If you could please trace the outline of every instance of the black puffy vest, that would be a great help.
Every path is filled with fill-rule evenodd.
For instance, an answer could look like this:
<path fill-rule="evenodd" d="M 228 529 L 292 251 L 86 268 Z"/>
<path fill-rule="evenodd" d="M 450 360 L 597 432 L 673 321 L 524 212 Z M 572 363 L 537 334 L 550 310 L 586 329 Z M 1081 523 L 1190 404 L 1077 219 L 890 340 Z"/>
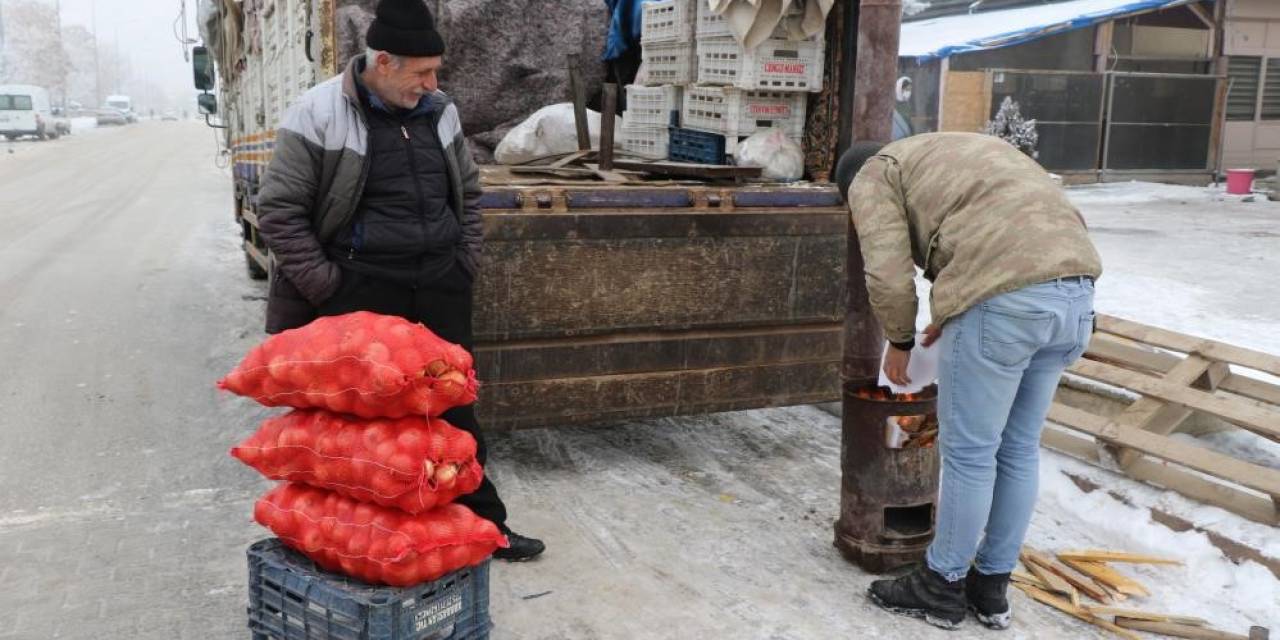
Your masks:
<path fill-rule="evenodd" d="M 336 237 L 329 251 L 347 268 L 414 284 L 427 284 L 453 267 L 461 235 L 460 221 L 450 205 L 450 183 L 444 151 L 436 131 L 437 113 L 392 114 L 369 106 L 366 110 L 368 126 L 368 171 L 363 192 L 351 225 Z"/>

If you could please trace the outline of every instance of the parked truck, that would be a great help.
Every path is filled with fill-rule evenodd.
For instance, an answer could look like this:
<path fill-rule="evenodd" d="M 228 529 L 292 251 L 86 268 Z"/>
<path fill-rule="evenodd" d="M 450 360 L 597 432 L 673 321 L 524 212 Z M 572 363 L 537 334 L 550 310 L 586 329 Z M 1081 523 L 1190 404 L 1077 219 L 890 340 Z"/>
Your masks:
<path fill-rule="evenodd" d="M 520 179 L 500 167 L 483 167 L 485 253 L 476 286 L 475 323 L 477 367 L 485 384 L 477 409 L 483 424 L 496 429 L 615 422 L 634 419 L 838 400 L 846 294 L 844 281 L 847 211 L 830 185 L 782 186 L 671 183 L 613 186 Z M 240 229 L 249 276 L 262 279 L 271 276 L 271 256 L 258 231 L 258 195 L 282 113 L 295 98 L 315 84 L 339 72 L 351 55 L 363 51 L 363 42 L 340 42 L 336 16 L 365 3 L 358 0 L 204 0 L 200 13 L 206 46 L 195 58 L 197 80 L 215 66 L 219 91 L 200 98 L 203 112 L 218 112 L 232 157 L 233 213 Z"/>

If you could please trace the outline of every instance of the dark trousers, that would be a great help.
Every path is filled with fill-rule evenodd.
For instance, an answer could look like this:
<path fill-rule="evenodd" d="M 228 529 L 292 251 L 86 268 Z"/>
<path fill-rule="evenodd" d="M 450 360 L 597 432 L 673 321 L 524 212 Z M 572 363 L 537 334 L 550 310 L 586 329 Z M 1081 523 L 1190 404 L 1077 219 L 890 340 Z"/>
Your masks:
<path fill-rule="evenodd" d="M 319 315 L 329 316 L 361 311 L 400 316 L 414 322 L 420 322 L 444 339 L 461 345 L 470 352 L 473 348 L 472 321 L 472 280 L 460 266 L 455 265 L 454 269 L 432 284 L 424 287 L 411 287 L 345 269 L 343 283 L 333 297 L 320 306 Z M 487 472 L 478 491 L 455 500 L 480 516 L 494 522 L 505 534 L 507 512 Z M 472 406 L 453 408 L 440 416 L 448 423 L 473 435 L 477 444 L 477 459 L 483 467 L 487 461 L 487 447 Z"/>

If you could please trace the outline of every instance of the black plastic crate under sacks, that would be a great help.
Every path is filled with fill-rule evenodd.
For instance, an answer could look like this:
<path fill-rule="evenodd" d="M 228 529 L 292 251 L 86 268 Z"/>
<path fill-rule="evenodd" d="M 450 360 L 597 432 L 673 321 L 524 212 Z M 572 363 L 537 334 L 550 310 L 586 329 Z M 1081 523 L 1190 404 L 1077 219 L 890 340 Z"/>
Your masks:
<path fill-rule="evenodd" d="M 325 571 L 274 537 L 254 543 L 248 551 L 250 605 L 248 609 L 248 626 L 255 640 L 487 640 L 492 625 L 489 615 L 489 562 L 449 574 L 438 580 L 407 588 L 375 586 Z"/>

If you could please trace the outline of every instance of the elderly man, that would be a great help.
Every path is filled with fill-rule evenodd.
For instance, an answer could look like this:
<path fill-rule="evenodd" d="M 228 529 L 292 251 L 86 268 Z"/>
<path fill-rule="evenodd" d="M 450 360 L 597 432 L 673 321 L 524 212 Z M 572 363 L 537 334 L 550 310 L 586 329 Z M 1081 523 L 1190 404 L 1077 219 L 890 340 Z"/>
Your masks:
<path fill-rule="evenodd" d="M 472 349 L 472 284 L 478 267 L 482 239 L 479 174 L 462 133 L 457 107 L 437 87 L 445 45 L 423 0 L 382 0 L 367 34 L 368 54 L 352 59 L 345 72 L 309 90 L 285 114 L 259 197 L 260 229 L 276 261 L 267 304 L 267 330 L 273 333 L 305 324 L 318 315 L 336 315 L 361 310 L 400 316 L 426 325 L 443 338 Z M 511 545 L 494 556 L 509 560 L 529 560 L 544 551 L 542 542 L 513 533 L 506 525 L 506 509 L 488 475 L 475 493 L 457 500 L 507 533 Z M 476 437 L 479 461 L 484 465 L 488 453 L 472 407 L 461 407 L 445 413 L 442 418 Z"/>
<path fill-rule="evenodd" d="M 1085 351 L 1092 332 L 1094 280 L 1101 275 L 1100 257 L 1089 240 L 1084 220 L 1059 187 L 1036 162 L 999 138 L 970 133 L 937 133 L 914 136 L 887 145 L 859 142 L 839 161 L 837 178 L 850 206 L 863 257 L 871 305 L 891 344 L 883 366 L 887 377 L 899 384 L 909 383 L 906 373 L 916 334 L 916 267 L 933 283 L 931 298 L 932 323 L 925 331 L 924 343 L 941 342 L 938 410 L 943 468 L 934 539 L 927 552 L 925 565 L 900 578 L 873 582 L 868 596 L 887 610 L 923 618 L 939 627 L 954 628 L 962 622 L 969 607 L 987 627 L 1004 629 L 1012 617 L 1005 593 L 1033 511 L 1037 492 L 1040 432 L 1063 370 Z"/>

